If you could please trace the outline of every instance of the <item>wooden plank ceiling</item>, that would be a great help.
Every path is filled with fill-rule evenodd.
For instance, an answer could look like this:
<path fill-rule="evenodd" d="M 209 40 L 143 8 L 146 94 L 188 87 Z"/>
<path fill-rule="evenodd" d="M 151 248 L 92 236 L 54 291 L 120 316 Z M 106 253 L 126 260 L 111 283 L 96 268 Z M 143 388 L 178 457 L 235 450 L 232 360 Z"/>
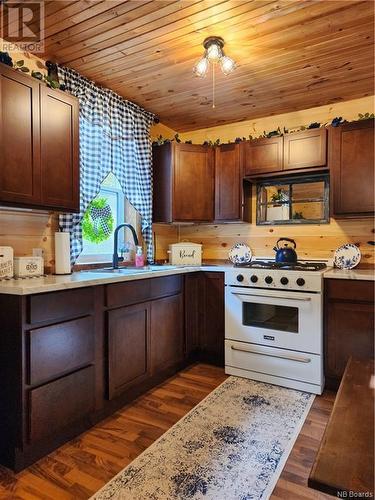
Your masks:
<path fill-rule="evenodd" d="M 74 68 L 86 76 L 159 115 L 161 121 L 179 132 L 293 111 L 373 94 L 374 56 L 374 2 L 365 0 L 280 0 L 272 1 L 242 0 L 120 1 L 79 0 L 75 1 L 45 1 L 45 53 L 41 56 Z M 202 41 L 208 35 L 220 35 L 226 40 L 226 53 L 237 61 L 239 67 L 230 76 L 224 76 L 217 70 L 216 109 L 211 109 L 212 87 L 211 76 L 201 80 L 193 76 L 192 67 L 203 52 Z"/>

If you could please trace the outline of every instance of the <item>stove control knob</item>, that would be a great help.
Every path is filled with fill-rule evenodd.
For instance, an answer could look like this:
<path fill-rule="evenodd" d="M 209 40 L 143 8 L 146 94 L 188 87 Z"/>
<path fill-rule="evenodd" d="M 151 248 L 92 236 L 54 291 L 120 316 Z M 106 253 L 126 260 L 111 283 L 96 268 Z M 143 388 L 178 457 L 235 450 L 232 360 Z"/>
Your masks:
<path fill-rule="evenodd" d="M 305 284 L 305 280 L 302 278 L 298 278 L 296 281 L 297 285 L 300 286 L 304 286 Z"/>
<path fill-rule="evenodd" d="M 273 280 L 271 276 L 266 276 L 265 281 L 267 284 L 271 284 L 273 281 Z"/>
<path fill-rule="evenodd" d="M 287 277 L 282 277 L 280 280 L 281 284 L 283 285 L 287 285 L 289 281 Z"/>
<path fill-rule="evenodd" d="M 241 274 L 237 275 L 237 278 L 236 278 L 238 282 L 243 282 L 244 278 L 245 277 Z"/>
<path fill-rule="evenodd" d="M 256 275 L 252 275 L 250 279 L 252 283 L 256 283 L 258 281 L 258 277 Z"/>

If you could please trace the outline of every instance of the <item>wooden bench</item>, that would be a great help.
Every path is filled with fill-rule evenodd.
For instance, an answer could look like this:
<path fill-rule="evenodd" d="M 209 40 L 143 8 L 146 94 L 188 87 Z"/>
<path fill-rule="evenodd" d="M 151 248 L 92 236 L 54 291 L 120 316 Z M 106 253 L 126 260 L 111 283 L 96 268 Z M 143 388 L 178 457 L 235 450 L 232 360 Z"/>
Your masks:
<path fill-rule="evenodd" d="M 357 498 L 374 498 L 374 391 L 373 382 L 374 360 L 356 360 L 350 359 L 346 367 L 345 371 L 326 430 L 308 481 L 310 487 L 335 496 L 339 498 L 350 498 L 355 493 Z"/>

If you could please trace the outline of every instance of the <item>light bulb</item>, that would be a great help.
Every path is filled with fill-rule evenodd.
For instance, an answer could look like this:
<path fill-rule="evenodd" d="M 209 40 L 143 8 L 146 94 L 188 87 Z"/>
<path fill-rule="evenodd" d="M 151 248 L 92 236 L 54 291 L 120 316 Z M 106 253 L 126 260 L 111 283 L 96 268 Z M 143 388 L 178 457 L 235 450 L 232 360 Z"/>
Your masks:
<path fill-rule="evenodd" d="M 226 75 L 230 74 L 236 67 L 236 65 L 235 61 L 231 58 L 227 56 L 223 56 L 220 60 L 220 64 L 222 72 Z"/>
<path fill-rule="evenodd" d="M 195 65 L 193 69 L 194 74 L 199 77 L 205 77 L 207 73 L 209 65 L 209 62 L 207 58 L 205 57 L 204 57 L 198 61 Z"/>
<path fill-rule="evenodd" d="M 209 61 L 218 61 L 222 56 L 222 50 L 218 43 L 211 43 L 207 48 L 207 57 Z"/>

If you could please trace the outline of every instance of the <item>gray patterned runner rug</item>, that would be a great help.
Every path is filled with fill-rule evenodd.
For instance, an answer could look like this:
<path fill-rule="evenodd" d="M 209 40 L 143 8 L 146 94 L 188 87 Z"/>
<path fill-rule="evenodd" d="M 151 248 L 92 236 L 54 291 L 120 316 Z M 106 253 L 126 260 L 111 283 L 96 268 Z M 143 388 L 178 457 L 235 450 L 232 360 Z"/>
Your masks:
<path fill-rule="evenodd" d="M 122 500 L 245 500 L 266 499 L 270 496 L 314 399 L 312 394 L 231 376 L 156 441 L 91 498 L 97 500 L 111 499 Z"/>

